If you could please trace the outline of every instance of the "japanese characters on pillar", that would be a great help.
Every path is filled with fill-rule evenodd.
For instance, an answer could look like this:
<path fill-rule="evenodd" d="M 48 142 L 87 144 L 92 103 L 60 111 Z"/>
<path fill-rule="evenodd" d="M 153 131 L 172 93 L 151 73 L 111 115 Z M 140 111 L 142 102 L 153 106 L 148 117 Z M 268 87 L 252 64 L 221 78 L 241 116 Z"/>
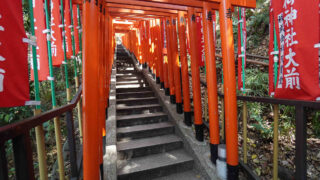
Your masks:
<path fill-rule="evenodd" d="M 216 19 L 216 13 L 214 10 L 212 13 L 213 28 L 213 38 L 215 47 L 217 47 L 216 44 L 217 46 L 216 35 L 216 26 L 217 28 Z"/>
<path fill-rule="evenodd" d="M 62 36 L 62 32 L 61 28 L 62 28 L 61 24 L 61 20 L 59 4 L 59 0 L 52 0 L 51 3 L 51 50 L 52 54 L 53 66 L 60 66 L 62 63 L 64 59 L 63 55 Z"/>
<path fill-rule="evenodd" d="M 188 42 L 190 42 L 189 35 L 189 26 L 186 26 L 186 49 L 188 54 L 191 55 L 190 47 L 190 43 Z M 188 19 L 187 17 L 186 20 L 186 24 L 189 24 Z"/>
<path fill-rule="evenodd" d="M 43 1 L 36 1 L 33 4 L 34 15 L 35 33 L 37 45 L 36 50 L 37 48 L 37 55 L 38 75 L 39 81 L 43 81 L 48 79 L 49 73 L 48 57 L 47 48 L 47 32 L 51 30 L 47 29 L 46 30 L 45 21 L 44 6 Z M 31 80 L 34 80 L 33 65 L 32 59 L 30 62 L 31 66 Z"/>
<path fill-rule="evenodd" d="M 197 29 L 197 36 L 202 38 L 198 38 L 197 40 L 198 42 L 197 41 L 198 48 L 200 49 L 199 58 L 198 56 L 199 62 L 199 66 L 202 67 L 205 65 L 205 60 L 204 43 L 203 28 L 202 15 L 196 17 Z"/>
<path fill-rule="evenodd" d="M 163 27 L 162 25 L 162 29 L 163 35 L 162 33 L 163 41 L 163 53 L 166 57 L 167 53 L 167 48 L 166 33 L 166 24 L 165 26 L 166 21 L 162 21 Z"/>
<path fill-rule="evenodd" d="M 319 44 L 319 1 L 304 1 L 283 0 L 279 1 L 272 1 L 271 4 L 274 22 L 269 22 L 275 24 L 277 44 L 279 44 L 279 52 L 271 54 L 271 57 L 278 53 L 279 64 L 277 82 L 275 89 L 275 97 L 278 98 L 297 99 L 304 100 L 320 100 L 320 85 L 318 53 Z"/>
<path fill-rule="evenodd" d="M 69 0 L 65 0 L 64 7 L 64 16 L 65 32 L 63 34 L 66 38 L 66 44 L 67 58 L 70 59 L 73 54 L 72 49 L 72 44 L 71 31 L 72 27 L 71 22 L 70 9 L 70 5 Z"/>
<path fill-rule="evenodd" d="M 247 39 L 246 26 L 246 19 L 245 8 L 239 8 L 238 17 L 238 58 L 238 89 L 244 91 L 245 88 L 244 83 L 244 76 L 246 64 L 246 43 Z"/>
<path fill-rule="evenodd" d="M 23 22 L 22 1 L 3 0 L 1 4 L 0 9 L 0 107 L 8 107 L 21 106 L 25 105 L 25 102 L 29 100 L 29 88 L 28 71 L 28 67 L 27 54 L 28 44 L 24 42 L 26 39 L 26 34 Z"/>

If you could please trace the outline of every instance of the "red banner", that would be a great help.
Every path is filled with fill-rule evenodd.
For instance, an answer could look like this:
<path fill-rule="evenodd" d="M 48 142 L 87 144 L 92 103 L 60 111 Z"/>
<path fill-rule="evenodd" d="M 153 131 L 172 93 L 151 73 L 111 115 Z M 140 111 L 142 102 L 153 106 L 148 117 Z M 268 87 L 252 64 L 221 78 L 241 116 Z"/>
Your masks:
<path fill-rule="evenodd" d="M 21 106 L 25 105 L 25 102 L 29 100 L 29 85 L 28 68 L 27 53 L 28 45 L 22 41 L 26 39 L 26 33 L 24 28 L 22 6 L 22 1 L 3 0 L 1 4 L 0 9 L 0 107 L 8 107 Z"/>
<path fill-rule="evenodd" d="M 273 14 L 275 22 L 277 40 L 279 47 L 279 53 L 278 51 L 279 61 L 277 83 L 275 90 L 275 97 L 280 98 L 307 100 L 313 100 L 320 99 L 319 62 L 318 52 L 319 48 L 319 1 L 304 1 L 282 0 L 277 1 L 273 1 L 271 5 L 272 5 Z"/>
<path fill-rule="evenodd" d="M 51 3 L 51 48 L 52 54 L 53 66 L 60 66 L 62 63 L 64 59 L 63 49 L 62 42 L 62 29 L 61 24 L 62 26 L 61 20 L 59 4 L 59 0 L 52 0 Z"/>
<path fill-rule="evenodd" d="M 70 0 L 64 0 L 64 14 L 65 30 L 66 44 L 67 58 L 70 59 L 73 54 L 72 50 L 72 46 L 71 31 L 72 26 L 71 25 L 70 7 Z"/>
<path fill-rule="evenodd" d="M 75 47 L 75 53 L 78 54 L 79 52 L 79 32 L 80 26 L 78 26 L 78 18 L 79 18 L 77 10 L 77 5 L 73 5 L 73 17 L 74 31 Z"/>
<path fill-rule="evenodd" d="M 166 33 L 166 22 L 164 19 L 162 22 L 163 26 L 162 27 L 163 31 L 162 29 L 163 35 L 162 33 L 163 41 L 163 51 L 162 51 L 165 56 L 167 55 L 167 48 Z"/>
<path fill-rule="evenodd" d="M 197 29 L 197 37 L 201 37 L 202 38 L 197 38 L 197 42 L 198 48 L 200 49 L 199 58 L 198 56 L 199 62 L 199 66 L 203 67 L 204 65 L 205 60 L 204 43 L 203 28 L 202 21 L 202 17 L 198 16 L 196 17 Z"/>
<path fill-rule="evenodd" d="M 246 43 L 247 39 L 246 26 L 246 21 L 245 8 L 239 8 L 239 11 L 241 10 L 241 15 L 238 11 L 238 54 L 238 89 L 241 90 L 243 89 L 243 74 L 245 70 L 246 64 Z M 244 64 L 244 70 L 243 67 L 242 67 Z"/>
<path fill-rule="evenodd" d="M 47 46 L 47 31 L 45 22 L 44 5 L 43 1 L 41 0 L 37 0 L 39 1 L 34 1 L 35 3 L 33 4 L 34 16 L 35 33 L 37 44 L 37 53 L 38 77 L 39 81 L 43 81 L 46 80 L 49 75 L 48 55 Z M 31 80 L 34 80 L 33 66 L 31 62 Z"/>

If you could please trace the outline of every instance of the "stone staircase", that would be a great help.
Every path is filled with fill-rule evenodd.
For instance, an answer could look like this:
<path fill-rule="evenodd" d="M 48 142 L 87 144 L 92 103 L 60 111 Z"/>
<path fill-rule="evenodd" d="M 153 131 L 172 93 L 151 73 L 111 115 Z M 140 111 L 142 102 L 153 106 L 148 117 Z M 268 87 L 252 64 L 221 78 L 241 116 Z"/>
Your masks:
<path fill-rule="evenodd" d="M 138 180 L 141 179 L 145 180 L 154 179 L 168 180 L 172 179 L 176 180 L 183 179 L 183 180 L 204 179 L 194 170 L 194 160 L 184 149 L 183 141 L 175 132 L 175 125 L 169 120 L 168 116 L 164 111 L 153 91 L 140 72 L 136 71 L 132 62 L 122 47 L 118 45 L 116 65 L 117 66 L 116 85 L 116 111 L 117 133 L 117 148 L 118 152 L 117 169 L 117 176 L 119 180 L 126 179 Z"/>

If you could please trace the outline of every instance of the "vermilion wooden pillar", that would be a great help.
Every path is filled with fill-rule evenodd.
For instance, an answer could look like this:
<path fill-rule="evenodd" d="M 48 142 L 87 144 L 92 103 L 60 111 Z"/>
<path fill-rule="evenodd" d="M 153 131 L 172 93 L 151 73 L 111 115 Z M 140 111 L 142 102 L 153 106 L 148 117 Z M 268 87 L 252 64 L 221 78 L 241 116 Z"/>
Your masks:
<path fill-rule="evenodd" d="M 108 37 L 108 27 L 109 23 L 108 16 L 109 13 L 108 8 L 105 3 L 105 9 L 104 16 L 105 14 L 104 21 L 104 38 L 103 42 L 104 50 L 104 57 L 103 61 L 105 64 L 105 69 L 104 73 L 105 79 L 104 85 L 105 91 L 105 100 L 106 116 L 106 120 L 108 117 L 108 111 L 109 103 L 108 105 L 109 93 L 109 85 L 108 72 L 109 68 L 108 59 L 108 43 L 107 45 Z"/>
<path fill-rule="evenodd" d="M 150 50 L 150 21 L 146 21 L 146 28 L 145 26 L 146 30 L 146 41 L 145 39 L 146 43 L 146 59 L 145 59 L 147 63 L 148 68 L 149 66 L 149 71 L 151 67 L 150 64 L 151 55 Z"/>
<path fill-rule="evenodd" d="M 83 149 L 83 179 L 99 180 L 99 143 L 101 135 L 101 131 L 99 131 L 98 110 L 99 110 L 97 106 L 99 101 L 99 83 L 98 79 L 99 73 L 98 74 L 99 64 L 99 55 L 97 46 L 98 44 L 98 5 L 96 5 L 94 1 L 85 1 L 83 5 L 83 104 Z"/>
<path fill-rule="evenodd" d="M 157 40 L 158 52 L 158 56 L 159 70 L 160 80 L 161 88 L 164 89 L 164 78 L 163 61 L 163 38 L 162 23 L 161 19 L 157 19 L 157 23 L 158 29 L 157 34 L 158 42 Z"/>
<path fill-rule="evenodd" d="M 163 42 L 162 50 L 166 49 L 167 57 L 164 57 L 163 64 L 163 71 L 164 83 L 165 95 L 170 95 L 169 85 L 168 70 L 168 54 L 167 52 L 168 46 L 167 44 L 169 43 L 164 44 L 164 40 L 166 40 L 166 37 L 163 37 L 161 41 L 162 42 Z M 166 31 L 167 27 L 166 24 L 166 20 L 167 19 L 163 18 L 161 20 L 161 34 L 164 36 L 166 36 Z M 166 47 L 163 46 L 165 45 Z"/>
<path fill-rule="evenodd" d="M 238 179 L 238 141 L 237 112 L 236 89 L 235 62 L 234 61 L 234 47 L 233 32 L 232 21 L 231 0 L 222 0 L 220 4 L 219 14 L 220 22 L 221 42 L 222 46 L 223 66 L 224 87 L 225 97 L 224 95 L 225 105 L 225 118 L 226 140 L 227 162 L 228 175 L 228 179 Z"/>
<path fill-rule="evenodd" d="M 146 30 L 146 25 L 145 27 L 146 21 L 142 21 L 141 25 L 142 29 L 141 27 L 142 31 L 140 33 L 142 34 L 141 38 L 142 50 L 142 63 L 144 68 L 147 68 L 147 62 L 146 64 L 147 55 L 147 45 Z"/>
<path fill-rule="evenodd" d="M 210 147 L 211 151 L 211 161 L 215 164 L 218 157 L 219 131 L 218 102 L 217 85 L 217 81 L 215 55 L 215 45 L 213 31 L 213 16 L 215 12 L 210 9 L 209 3 L 205 2 L 203 4 L 203 25 L 205 45 L 206 69 L 207 88 L 208 98 L 209 120 Z"/>
<path fill-rule="evenodd" d="M 185 13 L 183 11 L 179 11 L 178 22 L 179 37 L 180 53 L 181 70 L 182 84 L 183 93 L 184 117 L 184 121 L 186 125 L 191 126 L 192 122 L 191 117 L 191 111 L 190 98 L 189 81 L 188 62 L 187 58 L 186 45 L 186 20 L 184 16 Z"/>
<path fill-rule="evenodd" d="M 198 47 L 196 43 L 198 37 L 197 36 L 196 29 L 197 31 L 196 22 L 196 15 L 194 9 L 195 8 L 188 8 L 188 18 L 189 30 L 190 42 L 191 60 L 192 82 L 193 95 L 194 115 L 194 120 L 196 135 L 196 139 L 199 141 L 203 141 L 203 132 L 202 111 L 201 98 L 200 79 L 200 75 L 199 64 L 198 66 L 199 61 L 198 56 L 200 49 L 196 48 Z"/>
<path fill-rule="evenodd" d="M 173 48 L 172 45 L 171 40 L 172 42 L 171 24 L 171 20 L 170 18 L 166 18 L 166 34 L 167 50 L 168 68 L 168 77 L 169 81 L 170 95 L 170 101 L 173 105 L 175 102 L 175 92 L 174 79 L 173 66 L 172 49 Z"/>
<path fill-rule="evenodd" d="M 155 39 L 154 34 L 155 36 L 154 31 L 154 20 L 150 20 L 150 66 L 153 76 L 155 77 L 157 73 L 157 70 L 155 65 L 155 61 L 157 57 L 156 55 L 155 57 L 154 49 L 155 51 L 154 43 Z"/>
<path fill-rule="evenodd" d="M 105 80 L 104 73 L 104 65 L 103 60 L 104 56 L 103 41 L 104 16 L 103 12 L 104 6 L 104 1 L 100 0 L 99 3 L 99 19 L 98 36 L 99 34 L 98 40 L 99 60 L 99 65 L 98 69 L 99 77 L 98 75 L 99 83 L 99 97 L 104 97 L 107 95 L 105 94 L 104 93 L 104 78 Z M 105 99 L 103 98 L 99 98 L 98 104 L 99 112 L 98 119 L 99 117 L 100 127 L 100 148 L 99 153 L 100 151 L 100 158 L 99 156 L 100 162 L 100 175 L 103 176 L 103 146 L 105 139 L 104 140 L 105 134 L 105 126 L 104 128 L 105 122 Z"/>
<path fill-rule="evenodd" d="M 156 83 L 159 84 L 161 83 L 161 78 L 163 71 L 162 66 L 161 62 L 162 64 L 162 49 L 160 41 L 161 41 L 161 34 L 160 27 L 160 23 L 159 19 L 156 19 L 155 22 L 155 34 L 156 42 L 155 40 L 156 52 L 157 60 L 156 64 L 157 68 L 157 72 Z"/>
<path fill-rule="evenodd" d="M 111 38 L 110 40 L 111 34 L 110 36 L 112 25 L 112 20 L 110 15 L 109 12 L 107 12 L 106 17 L 106 41 L 105 39 L 106 47 L 106 52 L 107 50 L 106 59 L 106 69 L 107 67 L 106 76 L 107 81 L 106 85 L 106 89 L 107 103 L 107 108 L 109 105 L 109 95 L 110 89 L 111 67 L 112 69 L 111 58 L 112 54 L 111 47 Z"/>
<path fill-rule="evenodd" d="M 143 51 L 143 55 L 144 53 L 143 59 L 143 63 L 145 68 L 147 68 L 147 49 L 148 51 L 147 43 L 146 28 L 146 21 L 144 21 L 143 24 L 143 48 L 144 46 Z"/>
<path fill-rule="evenodd" d="M 182 105 L 181 86 L 181 80 L 180 67 L 178 50 L 177 39 L 177 28 L 176 16 L 171 16 L 171 24 L 172 22 L 171 29 L 171 33 L 172 57 L 172 65 L 174 76 L 175 93 L 176 101 L 176 109 L 177 113 L 182 114 Z"/>

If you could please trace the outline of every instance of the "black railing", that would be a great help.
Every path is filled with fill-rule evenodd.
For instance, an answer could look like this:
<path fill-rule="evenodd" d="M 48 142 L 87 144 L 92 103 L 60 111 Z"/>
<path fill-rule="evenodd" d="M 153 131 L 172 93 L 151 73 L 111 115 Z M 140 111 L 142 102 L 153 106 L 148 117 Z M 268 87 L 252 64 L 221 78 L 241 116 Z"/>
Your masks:
<path fill-rule="evenodd" d="M 295 146 L 295 174 L 290 174 L 297 179 L 307 179 L 307 166 L 306 162 L 307 148 L 306 138 L 307 140 L 306 131 L 306 108 L 310 108 L 316 110 L 320 110 L 320 102 L 316 101 L 307 101 L 287 99 L 282 99 L 267 97 L 242 96 L 237 95 L 237 101 L 254 102 L 278 105 L 295 106 L 295 129 L 296 127 L 295 135 L 296 139 Z M 201 86 L 208 87 L 204 80 L 200 79 Z M 222 98 L 224 97 L 224 93 L 218 93 L 218 96 Z M 248 168 L 245 164 L 241 163 L 245 170 L 246 170 L 247 172 Z M 255 176 L 251 171 L 249 173 L 251 177 Z M 207 123 L 205 123 L 205 127 L 209 128 Z M 278 172 L 281 173 L 283 172 Z"/>
<path fill-rule="evenodd" d="M 23 180 L 28 179 L 32 180 L 35 179 L 34 169 L 33 164 L 33 154 L 31 144 L 30 131 L 34 128 L 41 125 L 46 122 L 51 120 L 56 117 L 66 114 L 67 138 L 69 148 L 70 156 L 70 179 L 78 179 L 80 173 L 77 161 L 75 132 L 74 128 L 73 115 L 73 110 L 77 105 L 81 97 L 82 91 L 82 87 L 80 84 L 78 91 L 70 103 L 66 105 L 51 110 L 15 123 L 0 127 L 0 179 L 5 180 L 9 179 L 8 172 L 8 164 L 6 154 L 6 148 L 5 143 L 12 139 L 14 161 L 16 180 Z"/>

